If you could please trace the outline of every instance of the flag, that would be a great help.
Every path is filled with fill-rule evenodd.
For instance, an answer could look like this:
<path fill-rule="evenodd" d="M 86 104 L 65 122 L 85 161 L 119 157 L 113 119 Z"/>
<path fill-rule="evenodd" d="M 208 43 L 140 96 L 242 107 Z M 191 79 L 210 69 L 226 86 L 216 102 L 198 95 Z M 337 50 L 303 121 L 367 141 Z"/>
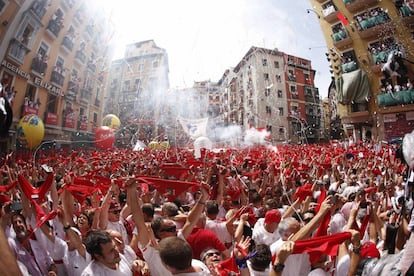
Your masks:
<path fill-rule="evenodd" d="M 188 134 L 191 138 L 195 138 L 194 139 L 199 137 L 206 136 L 208 118 L 196 119 L 187 119 L 182 117 L 178 117 L 178 119 L 180 123 L 183 128 L 184 132 Z"/>
<path fill-rule="evenodd" d="M 349 23 L 346 17 L 340 12 L 337 13 L 337 18 L 341 21 L 344 26 L 347 26 Z"/>

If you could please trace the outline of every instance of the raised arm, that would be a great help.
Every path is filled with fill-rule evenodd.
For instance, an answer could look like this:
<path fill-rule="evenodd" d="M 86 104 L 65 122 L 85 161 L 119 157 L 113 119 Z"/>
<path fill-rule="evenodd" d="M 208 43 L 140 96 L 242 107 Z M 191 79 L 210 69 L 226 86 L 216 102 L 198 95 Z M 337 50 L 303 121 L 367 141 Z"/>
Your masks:
<path fill-rule="evenodd" d="M 135 225 L 137 228 L 139 234 L 138 237 L 139 242 L 141 246 L 145 246 L 149 243 L 150 239 L 150 235 L 149 234 L 144 220 L 144 216 L 141 208 L 139 205 L 136 195 L 136 187 L 137 185 L 136 180 L 131 179 L 126 182 L 127 184 L 127 203 L 131 210 L 133 220 L 134 220 Z"/>
<path fill-rule="evenodd" d="M 182 233 L 185 239 L 186 238 L 191 234 L 191 233 L 198 220 L 198 219 L 204 210 L 205 204 L 209 197 L 209 185 L 205 183 L 203 183 L 201 189 L 202 194 L 200 198 L 196 203 L 189 213 L 186 221 L 182 229 Z"/>
<path fill-rule="evenodd" d="M 311 233 L 317 229 L 324 217 L 332 207 L 331 198 L 332 200 L 332 195 L 331 195 L 327 197 L 326 198 L 322 203 L 319 211 L 310 222 L 300 229 L 290 240 L 294 241 L 301 240 L 307 238 L 311 235 Z"/>

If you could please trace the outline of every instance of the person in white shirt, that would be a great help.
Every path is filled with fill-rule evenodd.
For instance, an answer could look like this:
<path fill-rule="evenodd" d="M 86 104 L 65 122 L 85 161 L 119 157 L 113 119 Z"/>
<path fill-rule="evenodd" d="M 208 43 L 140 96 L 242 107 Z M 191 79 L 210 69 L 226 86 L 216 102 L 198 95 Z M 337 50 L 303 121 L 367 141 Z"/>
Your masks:
<path fill-rule="evenodd" d="M 267 211 L 264 218 L 260 218 L 256 223 L 253 229 L 253 234 L 252 238 L 256 244 L 265 244 L 269 246 L 280 238 L 280 236 L 277 230 L 282 216 L 279 210 L 275 209 L 272 209 Z"/>
<path fill-rule="evenodd" d="M 220 240 L 228 249 L 232 244 L 234 233 L 234 229 L 233 225 L 234 219 L 230 220 L 223 221 L 217 220 L 217 216 L 219 212 L 219 206 L 217 202 L 213 200 L 206 201 L 206 214 L 207 218 L 205 228 L 214 232 Z"/>
<path fill-rule="evenodd" d="M 291 254 L 286 260 L 284 264 L 285 268 L 282 274 L 283 276 L 296 275 L 308 275 L 311 270 L 311 266 L 308 254 Z M 279 224 L 279 230 L 280 238 L 274 243 L 270 247 L 273 256 L 277 252 L 284 243 L 284 242 L 288 240 L 290 236 L 298 232 L 300 228 L 300 225 L 298 221 L 292 217 L 289 217 L 282 220 Z"/>
<path fill-rule="evenodd" d="M 128 263 L 125 257 L 120 254 L 115 243 L 111 237 L 108 232 L 100 230 L 93 230 L 88 233 L 84 240 L 85 245 L 88 252 L 92 257 L 92 261 L 84 270 L 81 275 L 83 276 L 102 275 L 107 276 L 118 276 L 132 275 L 134 269 L 135 269 L 134 265 Z"/>
<path fill-rule="evenodd" d="M 30 274 L 34 276 L 39 275 L 47 275 L 54 265 L 53 261 L 45 247 L 41 241 L 36 238 L 43 234 L 40 232 L 32 234 L 31 239 L 30 236 L 31 232 L 30 232 L 26 223 L 25 218 L 22 214 L 16 213 L 11 216 L 12 227 L 16 235 L 15 238 L 8 238 L 9 245 L 12 250 L 18 261 L 22 262 L 26 267 Z"/>

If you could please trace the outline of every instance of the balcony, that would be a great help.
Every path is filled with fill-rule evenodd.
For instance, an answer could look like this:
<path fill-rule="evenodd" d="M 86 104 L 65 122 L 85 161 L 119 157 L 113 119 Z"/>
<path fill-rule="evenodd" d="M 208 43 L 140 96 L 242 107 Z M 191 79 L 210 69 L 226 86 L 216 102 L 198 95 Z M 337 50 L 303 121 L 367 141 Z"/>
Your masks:
<path fill-rule="evenodd" d="M 89 87 L 85 87 L 81 89 L 81 103 L 86 104 L 86 106 L 89 102 L 91 94 L 91 90 L 93 90 Z"/>
<path fill-rule="evenodd" d="M 389 106 L 393 106 L 403 104 L 410 104 L 414 103 L 414 90 L 407 90 L 405 91 L 397 91 L 397 92 L 381 94 L 377 96 L 378 104 L 378 106 L 384 106 L 382 107 Z"/>
<path fill-rule="evenodd" d="M 372 11 L 368 11 L 362 15 L 356 16 L 355 18 L 359 35 L 363 39 L 367 39 L 381 37 L 393 32 L 395 28 L 388 15 L 384 12 L 379 12 L 379 14 L 375 16 L 365 17 L 363 16 L 367 14 Z"/>
<path fill-rule="evenodd" d="M 68 83 L 67 90 L 72 92 L 76 95 L 78 94 L 79 90 L 79 85 L 73 81 L 69 81 Z"/>
<path fill-rule="evenodd" d="M 69 36 L 65 36 L 62 42 L 62 44 L 65 48 L 71 52 L 73 48 L 74 44 L 70 37 Z"/>
<path fill-rule="evenodd" d="M 76 100 L 76 95 L 78 94 L 72 91 L 68 91 L 65 95 L 65 99 L 68 101 L 75 102 Z"/>
<path fill-rule="evenodd" d="M 62 87 L 64 82 L 64 77 L 62 73 L 61 75 L 61 73 L 57 71 L 53 71 L 51 75 L 51 77 L 50 81 L 60 86 L 61 87 Z"/>
<path fill-rule="evenodd" d="M 34 2 L 31 8 L 32 13 L 38 17 L 41 22 L 43 18 L 47 11 L 47 1 L 38 0 Z"/>
<path fill-rule="evenodd" d="M 354 71 L 358 69 L 358 66 L 356 62 L 355 61 L 351 61 L 346 63 L 345 63 L 341 65 L 342 71 L 344 73 L 348 73 Z"/>
<path fill-rule="evenodd" d="M 364 10 L 370 7 L 372 7 L 378 3 L 378 0 L 343 0 L 344 3 L 349 12 L 354 13 Z"/>
<path fill-rule="evenodd" d="M 78 50 L 75 55 L 75 59 L 79 61 L 83 64 L 85 63 L 86 57 L 86 56 L 82 50 Z"/>
<path fill-rule="evenodd" d="M 94 29 L 93 25 L 90 24 L 86 26 L 85 30 L 86 32 L 89 36 L 89 37 L 93 37 Z"/>
<path fill-rule="evenodd" d="M 8 52 L 8 56 L 10 57 L 21 64 L 23 64 L 25 56 L 30 50 L 25 44 L 16 39 L 12 39 L 10 43 L 9 51 Z"/>
<path fill-rule="evenodd" d="M 324 18 L 328 23 L 332 24 L 338 21 L 339 20 L 337 16 L 338 12 L 335 6 L 333 5 L 331 5 L 323 10 L 322 13 Z"/>
<path fill-rule="evenodd" d="M 72 9 L 74 6 L 76 1 L 74 0 L 63 0 L 62 3 L 64 8 L 68 10 L 68 9 Z"/>
<path fill-rule="evenodd" d="M 402 18 L 402 20 L 407 27 L 411 27 L 411 30 L 414 23 L 414 12 L 411 11 L 407 6 L 403 5 L 399 10 L 400 15 Z"/>
<path fill-rule="evenodd" d="M 85 7 L 80 7 L 82 8 L 79 8 L 76 12 L 74 16 L 75 20 L 75 22 L 79 24 L 80 25 L 82 25 L 84 21 L 85 15 L 83 11 L 83 8 Z"/>
<path fill-rule="evenodd" d="M 340 50 L 348 48 L 353 42 L 352 38 L 350 38 L 348 34 L 345 29 L 344 31 L 343 29 L 337 32 L 332 35 L 333 43 L 333 44 L 336 48 Z"/>
<path fill-rule="evenodd" d="M 289 81 L 296 82 L 296 77 L 292 75 L 289 75 L 288 78 Z"/>
<path fill-rule="evenodd" d="M 31 70 L 38 74 L 42 76 L 44 76 L 45 73 L 47 68 L 47 63 L 40 57 L 36 57 L 32 59 Z"/>
<path fill-rule="evenodd" d="M 62 19 L 56 18 L 58 19 L 51 19 L 48 24 L 47 29 L 48 32 L 50 33 L 56 38 L 58 37 L 59 33 L 62 28 Z"/>
<path fill-rule="evenodd" d="M 97 71 L 96 70 L 96 64 L 95 64 L 92 62 L 88 62 L 87 67 L 87 68 L 93 72 Z"/>

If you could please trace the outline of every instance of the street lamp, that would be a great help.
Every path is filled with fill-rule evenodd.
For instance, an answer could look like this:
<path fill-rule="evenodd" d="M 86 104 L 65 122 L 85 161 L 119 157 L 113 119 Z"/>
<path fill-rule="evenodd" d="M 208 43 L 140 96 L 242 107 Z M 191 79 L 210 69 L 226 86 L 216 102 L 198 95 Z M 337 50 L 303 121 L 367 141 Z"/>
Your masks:
<path fill-rule="evenodd" d="M 319 20 L 320 18 L 320 16 L 315 10 L 311 9 L 306 9 L 306 10 L 309 15 L 311 11 L 312 12 L 316 14 Z"/>

